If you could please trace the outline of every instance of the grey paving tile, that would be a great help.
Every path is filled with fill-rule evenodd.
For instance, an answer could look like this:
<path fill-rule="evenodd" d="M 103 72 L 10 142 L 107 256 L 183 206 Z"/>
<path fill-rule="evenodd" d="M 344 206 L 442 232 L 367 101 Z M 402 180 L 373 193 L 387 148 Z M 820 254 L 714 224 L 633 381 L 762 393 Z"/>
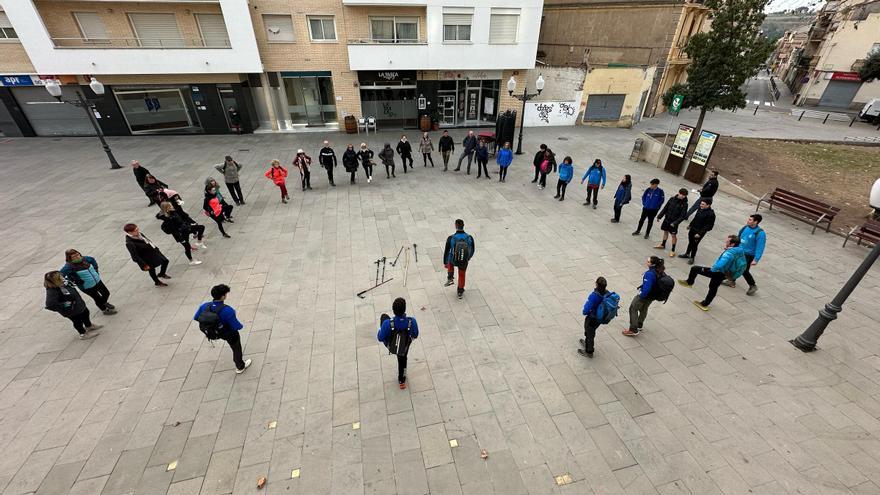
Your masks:
<path fill-rule="evenodd" d="M 143 475 L 152 451 L 151 447 L 139 448 L 141 449 L 123 451 L 110 475 L 109 479 L 105 485 L 102 493 L 110 495 L 111 494 L 129 493 L 135 490 Z"/>
<path fill-rule="evenodd" d="M 173 478 L 174 482 L 200 477 L 204 477 L 211 457 L 211 453 L 216 439 L 216 435 L 210 434 L 197 437 L 189 437 L 176 467 Z"/>

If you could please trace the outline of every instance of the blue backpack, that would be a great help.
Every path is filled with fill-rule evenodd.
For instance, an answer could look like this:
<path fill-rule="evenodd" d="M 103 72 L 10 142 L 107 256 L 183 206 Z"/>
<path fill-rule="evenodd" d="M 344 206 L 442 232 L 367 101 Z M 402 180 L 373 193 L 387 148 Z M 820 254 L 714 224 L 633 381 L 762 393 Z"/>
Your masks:
<path fill-rule="evenodd" d="M 601 303 L 597 307 L 595 311 L 595 319 L 601 324 L 608 324 L 617 316 L 619 308 L 620 297 L 617 293 L 609 291 L 605 294 Z"/>
<path fill-rule="evenodd" d="M 738 256 L 734 257 L 728 264 L 728 273 L 732 280 L 736 280 L 741 277 L 746 270 L 748 265 L 748 261 L 746 258 L 744 253 L 739 252 Z"/>

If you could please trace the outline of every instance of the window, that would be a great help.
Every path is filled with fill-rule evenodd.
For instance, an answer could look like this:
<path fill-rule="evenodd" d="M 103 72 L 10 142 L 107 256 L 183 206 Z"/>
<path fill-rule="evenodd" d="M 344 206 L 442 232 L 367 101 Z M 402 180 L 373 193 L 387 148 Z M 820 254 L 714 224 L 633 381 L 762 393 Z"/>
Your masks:
<path fill-rule="evenodd" d="M 222 48 L 231 47 L 224 19 L 222 14 L 195 14 L 201 35 L 203 46 L 208 47 L 218 47 Z"/>
<path fill-rule="evenodd" d="M 291 15 L 267 14 L 263 14 L 263 23 L 267 33 L 267 41 L 271 43 L 294 42 L 295 40 Z"/>
<path fill-rule="evenodd" d="M 372 41 L 389 43 L 398 42 L 417 42 L 419 38 L 418 35 L 418 17 L 371 17 L 371 37 Z"/>
<path fill-rule="evenodd" d="M 517 42 L 518 27 L 520 15 L 520 9 L 497 8 L 493 8 L 491 12 L 489 36 L 489 42 L 499 44 L 508 44 Z"/>
<path fill-rule="evenodd" d="M 471 27 L 473 15 L 472 9 L 444 9 L 443 14 L 443 40 L 449 42 L 466 42 L 471 40 Z"/>
<path fill-rule="evenodd" d="M 0 11 L 0 40 L 9 39 L 16 39 L 18 38 L 17 34 L 15 30 L 12 26 L 6 15 L 4 11 Z"/>
<path fill-rule="evenodd" d="M 181 47 L 185 46 L 185 41 L 182 37 L 177 24 L 175 14 L 155 13 L 128 13 L 129 18 L 140 46 L 147 47 Z"/>
<path fill-rule="evenodd" d="M 335 21 L 333 16 L 309 16 L 308 20 L 310 31 L 312 41 L 336 41 Z"/>
<path fill-rule="evenodd" d="M 108 35 L 105 27 L 99 16 L 96 12 L 74 12 L 73 15 L 76 21 L 84 41 L 92 43 L 97 42 L 108 42 Z"/>

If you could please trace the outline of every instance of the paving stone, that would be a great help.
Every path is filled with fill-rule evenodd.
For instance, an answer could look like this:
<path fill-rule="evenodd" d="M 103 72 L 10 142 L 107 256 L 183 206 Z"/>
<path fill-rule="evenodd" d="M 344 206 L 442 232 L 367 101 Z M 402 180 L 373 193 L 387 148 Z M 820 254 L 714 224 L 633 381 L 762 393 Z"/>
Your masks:
<path fill-rule="evenodd" d="M 654 412 L 648 403 L 644 399 L 640 393 L 627 381 L 611 384 L 609 387 L 618 399 L 633 417 Z"/>
<path fill-rule="evenodd" d="M 174 482 L 185 480 L 198 477 L 204 477 L 211 457 L 211 453 L 216 439 L 216 435 L 212 434 L 196 437 L 189 437 L 176 467 L 173 478 Z"/>
<path fill-rule="evenodd" d="M 152 451 L 151 447 L 140 448 L 140 449 L 124 451 L 119 458 L 102 492 L 109 495 L 114 494 L 128 493 L 135 490 L 143 475 Z"/>
<path fill-rule="evenodd" d="M 211 456 L 203 481 L 201 493 L 205 495 L 218 495 L 232 492 L 241 454 L 241 448 L 234 448 L 232 449 L 216 452 Z"/>
<path fill-rule="evenodd" d="M 39 495 L 60 495 L 69 493 L 85 463 L 84 461 L 65 464 L 55 464 L 52 468 L 46 475 L 36 492 Z"/>

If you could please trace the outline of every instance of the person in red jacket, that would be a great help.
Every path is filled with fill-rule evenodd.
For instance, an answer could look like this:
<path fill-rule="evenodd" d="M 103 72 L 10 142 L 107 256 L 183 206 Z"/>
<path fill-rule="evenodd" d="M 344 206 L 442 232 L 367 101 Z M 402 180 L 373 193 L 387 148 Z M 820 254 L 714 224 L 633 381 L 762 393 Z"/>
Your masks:
<path fill-rule="evenodd" d="M 228 217 L 231 212 L 232 206 L 227 204 L 223 205 L 217 196 L 216 189 L 212 187 L 205 191 L 205 198 L 203 204 L 203 209 L 206 215 L 217 223 L 219 230 L 224 238 L 232 237 L 226 233 L 223 227 L 224 222 L 235 223 Z"/>
<path fill-rule="evenodd" d="M 279 160 L 276 159 L 271 161 L 271 167 L 265 174 L 266 177 L 273 181 L 274 184 L 280 188 L 282 203 L 286 203 L 289 198 L 288 192 L 286 186 L 286 178 L 288 174 L 288 170 L 281 165 Z"/>

